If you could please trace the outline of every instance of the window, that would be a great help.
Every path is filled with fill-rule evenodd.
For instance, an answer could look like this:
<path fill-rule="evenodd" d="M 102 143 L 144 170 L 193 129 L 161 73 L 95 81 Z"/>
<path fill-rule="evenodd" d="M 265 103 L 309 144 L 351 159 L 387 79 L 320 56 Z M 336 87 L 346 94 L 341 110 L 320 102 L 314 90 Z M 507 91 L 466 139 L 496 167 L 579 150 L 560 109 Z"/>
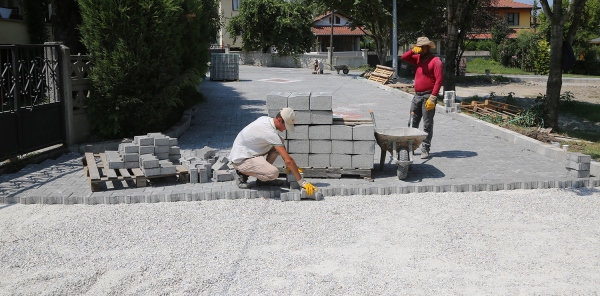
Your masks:
<path fill-rule="evenodd" d="M 506 13 L 505 18 L 509 26 L 518 26 L 519 24 L 519 13 Z"/>
<path fill-rule="evenodd" d="M 232 0 L 232 10 L 236 11 L 239 10 L 240 0 Z"/>
<path fill-rule="evenodd" d="M 0 8 L 4 8 L 11 9 L 11 11 L 9 15 L 8 14 L 8 18 L 15 19 L 23 19 L 21 8 L 21 5 L 19 0 L 0 0 Z M 3 14 L 8 13 L 7 11 L 3 11 Z"/>
<path fill-rule="evenodd" d="M 339 16 L 335 16 L 335 20 L 334 23 L 339 25 L 341 22 L 341 20 Z"/>

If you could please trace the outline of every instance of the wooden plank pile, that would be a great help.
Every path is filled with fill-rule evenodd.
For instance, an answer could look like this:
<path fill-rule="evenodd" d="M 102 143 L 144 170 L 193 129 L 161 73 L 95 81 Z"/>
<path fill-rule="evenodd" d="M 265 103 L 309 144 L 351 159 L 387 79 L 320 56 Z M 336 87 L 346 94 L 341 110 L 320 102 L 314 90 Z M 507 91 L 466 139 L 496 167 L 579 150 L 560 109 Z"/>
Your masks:
<path fill-rule="evenodd" d="M 394 68 L 384 66 L 380 65 L 377 65 L 375 70 L 368 75 L 368 80 L 376 82 L 382 84 L 387 84 L 388 82 L 393 76 L 395 72 Z M 367 75 L 364 76 L 367 77 Z"/>
<path fill-rule="evenodd" d="M 483 102 L 477 101 L 473 101 L 469 103 L 463 102 L 462 101 L 460 107 L 461 111 L 470 114 L 476 114 L 483 117 L 491 117 L 500 119 L 504 122 L 509 121 L 524 113 L 525 109 L 520 107 L 508 104 L 501 102 L 490 100 L 486 100 Z"/>

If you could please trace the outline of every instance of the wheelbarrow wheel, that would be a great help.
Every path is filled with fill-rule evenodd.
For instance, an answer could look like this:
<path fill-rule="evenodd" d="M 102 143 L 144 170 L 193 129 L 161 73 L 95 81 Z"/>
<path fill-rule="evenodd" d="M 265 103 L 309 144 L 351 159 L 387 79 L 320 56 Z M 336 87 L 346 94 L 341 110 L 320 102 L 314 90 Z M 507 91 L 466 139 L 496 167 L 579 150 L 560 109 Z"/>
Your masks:
<path fill-rule="evenodd" d="M 406 178 L 407 176 L 410 164 L 398 164 L 397 173 L 398 179 L 402 180 Z M 398 156 L 398 160 L 402 162 L 408 162 L 409 160 L 409 154 L 407 150 L 403 149 L 399 151 Z"/>
<path fill-rule="evenodd" d="M 343 73 L 346 74 L 350 73 L 349 72 L 349 69 L 343 69 Z"/>

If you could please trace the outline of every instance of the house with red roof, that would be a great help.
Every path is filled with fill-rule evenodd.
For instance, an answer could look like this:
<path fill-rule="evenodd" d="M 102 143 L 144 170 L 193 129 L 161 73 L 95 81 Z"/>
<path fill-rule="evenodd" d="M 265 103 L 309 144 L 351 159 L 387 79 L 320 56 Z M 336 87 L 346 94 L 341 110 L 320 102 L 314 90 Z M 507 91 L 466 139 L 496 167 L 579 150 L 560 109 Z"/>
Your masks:
<path fill-rule="evenodd" d="M 350 19 L 339 12 L 333 12 L 333 42 L 334 52 L 349 51 L 360 51 L 360 40 L 366 35 L 362 28 L 357 28 L 353 30 L 350 26 Z M 321 52 L 327 52 L 330 45 L 331 32 L 332 22 L 331 13 L 329 12 L 325 14 L 317 16 L 314 20 L 312 30 L 316 37 L 316 41 L 315 50 Z"/>
<path fill-rule="evenodd" d="M 491 7 L 495 12 L 499 18 L 503 18 L 507 22 L 509 29 L 508 39 L 515 39 L 520 31 L 525 30 L 531 30 L 531 14 L 534 7 L 532 5 L 511 0 L 497 0 Z M 467 36 L 471 39 L 491 39 L 491 33 L 486 33 L 482 34 L 473 34 Z"/>

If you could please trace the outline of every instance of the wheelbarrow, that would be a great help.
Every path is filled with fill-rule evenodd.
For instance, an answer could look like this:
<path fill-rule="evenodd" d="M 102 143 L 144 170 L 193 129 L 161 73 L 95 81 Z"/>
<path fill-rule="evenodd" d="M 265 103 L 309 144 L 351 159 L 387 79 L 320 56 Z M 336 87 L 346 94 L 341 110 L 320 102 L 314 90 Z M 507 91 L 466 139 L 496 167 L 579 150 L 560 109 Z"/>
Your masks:
<path fill-rule="evenodd" d="M 411 164 L 413 163 L 414 157 L 414 152 L 421 144 L 428 134 L 416 128 L 412 128 L 412 118 L 413 114 L 411 114 L 410 126 L 405 128 L 391 128 L 378 130 L 376 126 L 374 114 L 371 109 L 370 113 L 375 129 L 374 135 L 377 143 L 381 149 L 380 164 L 379 170 L 382 170 L 386 159 L 386 152 L 390 152 L 394 162 L 398 165 L 397 170 L 398 179 L 402 180 L 406 178 Z"/>
<path fill-rule="evenodd" d="M 339 74 L 340 70 L 343 71 L 344 74 L 348 74 L 349 73 L 349 69 L 347 65 L 336 65 L 335 67 L 334 65 L 334 69 L 338 72 L 336 73 Z"/>

